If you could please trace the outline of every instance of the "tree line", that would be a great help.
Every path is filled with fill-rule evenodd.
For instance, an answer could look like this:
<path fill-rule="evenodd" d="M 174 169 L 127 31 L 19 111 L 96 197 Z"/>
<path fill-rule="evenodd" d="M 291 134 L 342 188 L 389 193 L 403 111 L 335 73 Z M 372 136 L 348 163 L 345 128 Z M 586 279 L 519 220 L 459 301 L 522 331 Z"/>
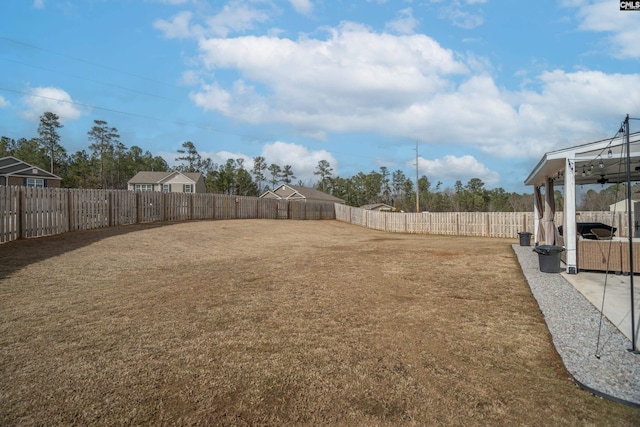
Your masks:
<path fill-rule="evenodd" d="M 328 161 L 320 160 L 314 172 L 318 181 L 308 183 L 298 180 L 291 165 L 269 164 L 263 156 L 254 156 L 252 168 L 248 169 L 243 158 L 228 159 L 222 164 L 215 163 L 209 158 L 203 158 L 192 141 L 185 141 L 177 152 L 177 165 L 170 168 L 165 159 L 135 145 L 128 147 L 120 141 L 118 129 L 101 120 L 96 120 L 87 133 L 88 148 L 69 155 L 61 143 L 58 130 L 63 127 L 57 115 L 46 111 L 40 118 L 36 137 L 15 140 L 4 136 L 0 137 L 0 157 L 12 156 L 62 177 L 62 187 L 74 188 L 126 189 L 128 180 L 141 171 L 162 171 L 199 172 L 203 174 L 208 192 L 249 196 L 256 196 L 283 183 L 312 187 L 342 199 L 350 206 L 384 203 L 399 211 L 456 211 L 461 212 L 482 211 L 531 211 L 533 206 L 533 194 L 508 193 L 502 188 L 486 189 L 483 181 L 474 177 L 465 184 L 458 180 L 452 188 L 443 188 L 442 182 L 433 183 L 424 175 L 418 179 L 417 185 L 400 169 L 393 171 L 384 166 L 366 173 L 360 172 L 350 177 L 334 176 L 333 169 Z M 600 193 L 590 190 L 583 199 L 581 210 L 606 210 L 619 193 L 609 189 L 603 189 Z"/>

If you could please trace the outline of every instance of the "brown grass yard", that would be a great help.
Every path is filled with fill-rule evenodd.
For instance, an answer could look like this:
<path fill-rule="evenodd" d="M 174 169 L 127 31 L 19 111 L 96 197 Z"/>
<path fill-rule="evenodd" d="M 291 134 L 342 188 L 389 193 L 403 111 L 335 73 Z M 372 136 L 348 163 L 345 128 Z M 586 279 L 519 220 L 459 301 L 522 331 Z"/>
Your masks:
<path fill-rule="evenodd" d="M 512 240 L 387 234 L 333 221 L 240 220 L 196 222 L 168 225 L 137 225 L 0 244 L 0 425 L 368 425 L 640 425 L 640 411 L 592 395 L 575 387 L 563 366 L 511 248 Z"/>

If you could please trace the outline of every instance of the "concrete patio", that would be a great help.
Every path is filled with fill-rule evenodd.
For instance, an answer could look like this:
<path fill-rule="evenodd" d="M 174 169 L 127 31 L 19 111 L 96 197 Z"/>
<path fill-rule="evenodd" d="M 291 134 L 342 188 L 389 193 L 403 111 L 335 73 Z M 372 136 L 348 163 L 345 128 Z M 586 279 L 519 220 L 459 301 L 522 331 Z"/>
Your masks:
<path fill-rule="evenodd" d="M 611 273 L 582 271 L 577 274 L 569 274 L 565 272 L 559 273 L 615 326 L 632 342 L 630 290 L 630 276 Z M 640 276 L 634 276 L 634 287 L 635 325 L 636 343 L 640 337 L 638 333 L 640 326 L 639 318 L 640 314 Z"/>

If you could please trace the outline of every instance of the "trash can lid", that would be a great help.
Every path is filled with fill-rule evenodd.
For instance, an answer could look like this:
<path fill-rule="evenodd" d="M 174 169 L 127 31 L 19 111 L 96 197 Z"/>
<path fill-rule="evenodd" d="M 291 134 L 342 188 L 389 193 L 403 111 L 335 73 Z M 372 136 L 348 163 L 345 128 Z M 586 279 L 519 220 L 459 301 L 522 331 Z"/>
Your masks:
<path fill-rule="evenodd" d="M 547 255 L 559 253 L 565 251 L 564 247 L 552 245 L 540 245 L 533 248 L 533 251 L 538 253 L 540 254 Z"/>
<path fill-rule="evenodd" d="M 519 232 L 516 234 L 521 235 L 531 235 L 534 233 L 528 232 Z"/>

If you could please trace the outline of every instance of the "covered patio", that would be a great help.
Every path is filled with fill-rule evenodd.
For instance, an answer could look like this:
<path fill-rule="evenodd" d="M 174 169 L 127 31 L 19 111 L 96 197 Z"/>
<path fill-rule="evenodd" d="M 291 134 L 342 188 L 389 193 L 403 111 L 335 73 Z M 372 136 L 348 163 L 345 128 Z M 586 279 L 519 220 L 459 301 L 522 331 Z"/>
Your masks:
<path fill-rule="evenodd" d="M 578 222 L 576 214 L 576 187 L 581 185 L 631 183 L 640 182 L 640 132 L 629 134 L 629 123 L 627 118 L 620 132 L 613 138 L 580 145 L 546 153 L 527 178 L 524 184 L 534 186 L 534 239 L 536 245 L 552 245 L 563 246 L 565 250 L 563 256 L 567 274 L 577 274 L 580 268 L 584 268 L 590 252 L 602 261 L 604 250 L 600 238 L 615 241 L 614 250 L 606 249 L 608 255 L 606 264 L 607 270 L 614 272 L 629 271 L 640 272 L 640 239 L 634 239 L 636 232 L 632 231 L 630 236 L 626 224 L 623 228 L 618 224 L 604 224 L 618 228 L 614 238 L 605 231 L 597 230 L 602 236 L 595 236 L 596 240 L 583 240 L 578 230 Z M 556 212 L 554 193 L 556 187 L 564 187 L 563 224 L 556 224 L 554 219 Z M 638 245 L 632 264 L 628 254 L 629 244 Z M 579 265 L 577 253 L 578 245 L 585 255 L 583 266 Z M 609 268 L 610 261 L 619 263 L 619 269 Z M 627 201 L 630 197 L 630 187 L 625 186 Z M 562 237 L 557 229 L 562 225 Z M 635 224 L 633 218 L 628 223 Z"/>

